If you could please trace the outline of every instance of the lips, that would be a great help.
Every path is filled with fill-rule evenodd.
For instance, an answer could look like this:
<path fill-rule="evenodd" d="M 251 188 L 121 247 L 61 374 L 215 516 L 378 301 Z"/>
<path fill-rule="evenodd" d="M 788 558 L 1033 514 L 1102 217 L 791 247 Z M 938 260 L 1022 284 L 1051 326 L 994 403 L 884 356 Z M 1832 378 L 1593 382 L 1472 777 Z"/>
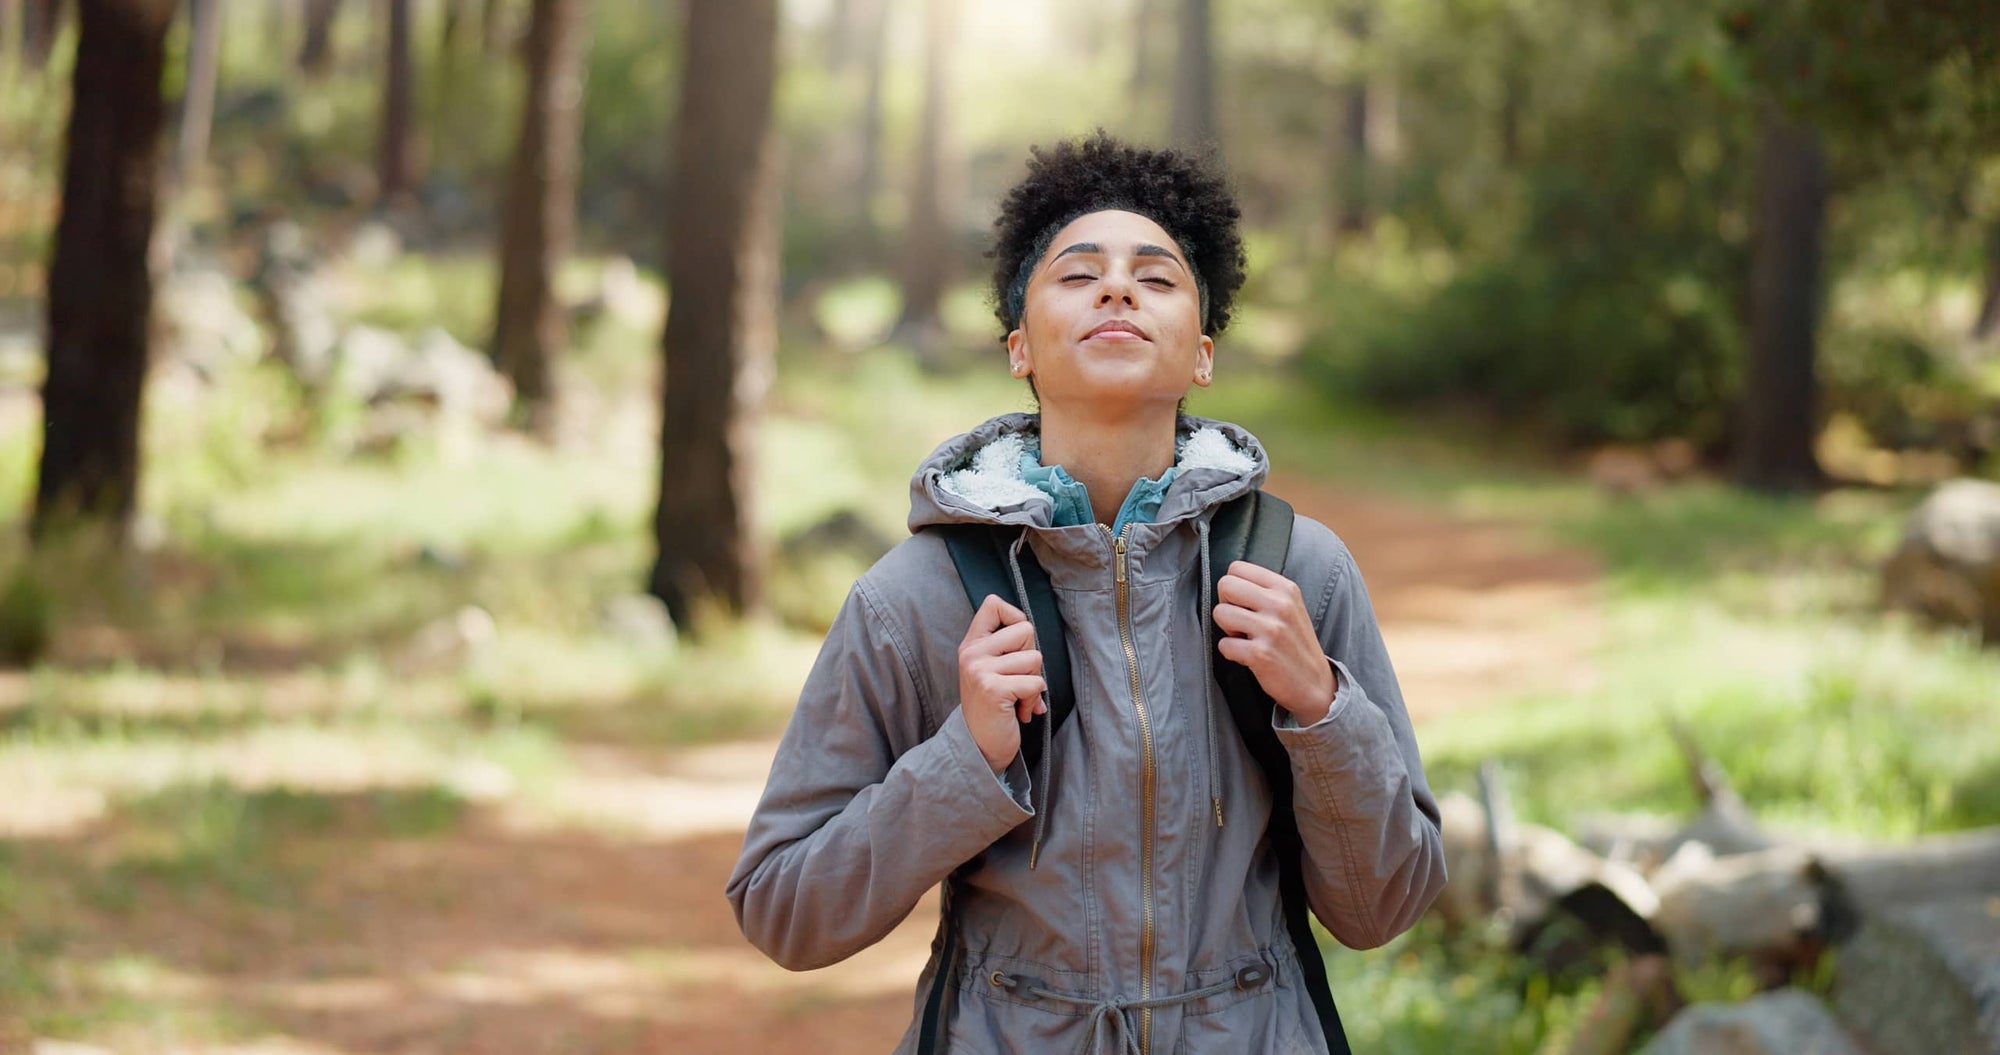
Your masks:
<path fill-rule="evenodd" d="M 1131 322 L 1120 319 L 1111 319 L 1100 324 L 1084 336 L 1086 340 L 1108 334 L 1124 334 L 1130 336 L 1111 338 L 1120 340 L 1136 338 L 1149 341 L 1149 336 L 1140 328 Z"/>

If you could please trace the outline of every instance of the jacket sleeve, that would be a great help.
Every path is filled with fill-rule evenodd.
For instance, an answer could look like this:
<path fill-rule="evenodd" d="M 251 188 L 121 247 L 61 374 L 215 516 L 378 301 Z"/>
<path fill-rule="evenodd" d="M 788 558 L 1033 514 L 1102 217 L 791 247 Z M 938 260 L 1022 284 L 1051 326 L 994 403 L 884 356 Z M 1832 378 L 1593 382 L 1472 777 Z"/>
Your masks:
<path fill-rule="evenodd" d="M 750 822 L 741 855 L 726 888 L 744 935 L 758 948 L 788 970 L 807 970 L 839 962 L 879 940 L 908 915 L 924 892 L 1032 815 L 1006 788 L 983 759 L 956 704 L 956 687 L 936 704 L 949 712 L 928 739 L 910 637 L 889 623 L 865 579 L 857 583 L 830 629 L 778 748 L 763 796 Z M 1027 774 L 1018 757 L 1008 775 L 1014 788 L 1027 788 Z"/>
<path fill-rule="evenodd" d="M 1286 711 L 1273 716 L 1277 734 L 1290 755 L 1294 784 L 1294 808 L 1304 848 L 1306 890 L 1312 910 L 1342 944 L 1359 949 L 1378 947 L 1412 926 L 1440 893 L 1446 880 L 1438 807 L 1425 779 L 1411 724 L 1362 577 L 1345 545 L 1336 541 L 1331 573 L 1314 616 L 1326 655 L 1335 668 L 1338 685 L 1329 713 L 1311 726 L 1300 728 Z"/>

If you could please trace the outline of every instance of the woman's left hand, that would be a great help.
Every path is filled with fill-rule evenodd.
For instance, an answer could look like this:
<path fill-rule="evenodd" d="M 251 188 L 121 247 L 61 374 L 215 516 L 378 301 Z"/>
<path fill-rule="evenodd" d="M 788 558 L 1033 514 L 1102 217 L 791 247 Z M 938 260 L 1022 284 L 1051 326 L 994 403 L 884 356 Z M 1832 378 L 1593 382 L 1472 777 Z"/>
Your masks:
<path fill-rule="evenodd" d="M 1338 687 L 1335 672 L 1324 653 L 1297 584 L 1275 571 L 1244 561 L 1234 561 L 1218 584 L 1214 619 L 1225 635 L 1217 647 L 1222 657 L 1248 666 L 1271 699 L 1291 713 L 1299 726 L 1308 726 L 1326 717 Z"/>

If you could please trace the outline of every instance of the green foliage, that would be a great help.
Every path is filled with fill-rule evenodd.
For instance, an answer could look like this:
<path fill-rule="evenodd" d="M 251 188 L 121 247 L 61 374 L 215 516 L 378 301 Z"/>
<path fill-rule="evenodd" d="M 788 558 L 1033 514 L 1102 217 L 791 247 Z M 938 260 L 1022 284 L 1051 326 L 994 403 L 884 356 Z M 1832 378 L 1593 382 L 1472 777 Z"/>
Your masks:
<path fill-rule="evenodd" d="M 1349 1038 L 1355 1049 L 1426 1055 L 1455 1055 L 1462 1052 L 1525 1055 L 1544 1050 L 1547 1038 L 1561 1035 L 1579 1022 L 1596 997 L 1595 983 L 1558 987 L 1548 977 L 1523 968 L 1523 960 L 1483 944 L 1477 935 L 1450 940 L 1436 920 L 1429 919 L 1381 949 L 1358 953 L 1334 947 L 1327 950 L 1330 979 Z"/>
<path fill-rule="evenodd" d="M 1522 117 L 1517 158 L 1498 158 L 1482 135 L 1465 136 L 1415 160 L 1398 210 L 1411 231 L 1407 240 L 1379 233 L 1319 281 L 1304 359 L 1311 376 L 1350 397 L 1404 403 L 1468 399 L 1514 421 L 1532 421 L 1562 441 L 1640 440 L 1678 434 L 1711 445 L 1725 436 L 1738 373 L 1737 292 L 1743 283 L 1745 222 L 1736 208 L 1743 180 L 1744 136 L 1737 116 L 1693 89 L 1683 60 L 1701 42 L 1698 30 L 1652 9 L 1592 8 L 1566 13 L 1561 22 L 1511 23 L 1493 31 L 1524 51 L 1503 74 L 1533 78 L 1523 91 L 1539 105 Z M 1424 259 L 1439 240 L 1454 248 L 1443 263 L 1423 266 L 1432 281 L 1385 289 L 1381 275 L 1410 270 L 1402 258 Z M 1466 169 L 1484 172 L 1480 202 L 1455 200 Z M 1424 112 L 1464 103 L 1443 87 L 1421 94 Z M 1433 57 L 1421 51 L 1408 59 L 1420 65 Z"/>

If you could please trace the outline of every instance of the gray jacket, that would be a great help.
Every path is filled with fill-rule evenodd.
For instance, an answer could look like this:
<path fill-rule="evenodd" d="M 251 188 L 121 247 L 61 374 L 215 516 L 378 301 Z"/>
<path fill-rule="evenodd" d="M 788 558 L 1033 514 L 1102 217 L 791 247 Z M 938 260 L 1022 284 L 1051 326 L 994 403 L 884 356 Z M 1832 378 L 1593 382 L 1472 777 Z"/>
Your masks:
<path fill-rule="evenodd" d="M 1005 414 L 939 446 L 912 478 L 911 537 L 858 579 L 828 635 L 782 741 L 727 892 L 747 939 L 783 966 L 799 971 L 833 964 L 879 940 L 907 916 L 925 892 L 977 858 L 953 883 L 963 963 L 950 1004 L 950 1051 L 977 1055 L 1119 1048 L 1152 1054 L 1324 1052 L 1324 1041 L 1282 919 L 1275 858 L 1263 842 L 1271 792 L 1228 717 L 1210 669 L 1207 528 L 1215 507 L 1262 484 L 1269 464 L 1256 438 L 1234 425 L 1182 417 L 1177 470 L 1154 522 L 1130 524 L 1117 539 L 1101 524 L 1051 528 L 1049 499 L 1018 474 L 1021 435 L 1039 424 L 1033 415 Z M 1310 908 L 1336 939 L 1353 948 L 1377 947 L 1415 923 L 1446 882 L 1437 809 L 1366 590 L 1349 550 L 1329 528 L 1300 514 L 1284 574 L 1299 584 L 1341 686 L 1328 716 L 1306 729 L 1276 717 L 1292 765 Z M 1067 630 L 1077 706 L 1030 775 L 1019 758 L 996 780 L 957 710 L 957 648 L 974 614 L 943 542 L 923 526 L 968 521 L 1011 526 L 1049 574 Z M 915 1020 L 897 1051 L 915 1050 Z M 928 969 L 918 988 L 917 1010 L 932 981 Z"/>

